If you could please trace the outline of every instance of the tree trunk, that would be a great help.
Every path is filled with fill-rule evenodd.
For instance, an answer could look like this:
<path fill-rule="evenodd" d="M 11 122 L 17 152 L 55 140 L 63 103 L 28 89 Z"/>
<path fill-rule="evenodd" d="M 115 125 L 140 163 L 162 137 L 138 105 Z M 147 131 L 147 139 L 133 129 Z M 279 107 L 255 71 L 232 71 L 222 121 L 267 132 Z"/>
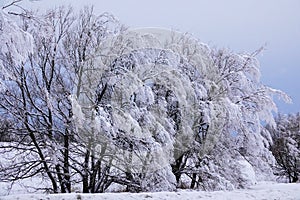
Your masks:
<path fill-rule="evenodd" d="M 88 175 L 89 169 L 88 170 L 89 164 L 90 152 L 89 148 L 90 150 L 89 146 L 87 150 L 86 149 L 84 164 L 83 169 L 84 171 L 82 179 L 83 187 L 83 193 L 89 193 L 89 173 Z"/>
<path fill-rule="evenodd" d="M 197 173 L 193 173 L 192 176 L 191 187 L 190 185 L 191 189 L 194 189 L 196 183 Z"/>

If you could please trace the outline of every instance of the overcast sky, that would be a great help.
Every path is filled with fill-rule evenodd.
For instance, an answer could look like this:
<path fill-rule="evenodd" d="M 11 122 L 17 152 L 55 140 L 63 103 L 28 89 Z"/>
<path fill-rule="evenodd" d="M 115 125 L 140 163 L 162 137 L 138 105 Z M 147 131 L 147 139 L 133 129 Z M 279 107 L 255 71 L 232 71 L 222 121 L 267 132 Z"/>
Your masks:
<path fill-rule="evenodd" d="M 300 0 L 148 0 L 52 0 L 41 0 L 36 2 L 27 2 L 25 6 L 43 9 L 58 6 L 64 4 L 69 4 L 78 9 L 82 8 L 85 5 L 94 5 L 96 13 L 110 12 L 116 16 L 121 22 L 130 27 L 163 27 L 191 33 L 202 41 L 212 46 L 227 47 L 237 52 L 251 52 L 266 44 L 268 49 L 257 58 L 261 61 L 262 81 L 267 85 L 284 91 L 290 95 L 293 99 L 293 104 L 289 105 L 279 101 L 278 102 L 279 111 L 285 113 L 300 111 L 300 66 Z"/>

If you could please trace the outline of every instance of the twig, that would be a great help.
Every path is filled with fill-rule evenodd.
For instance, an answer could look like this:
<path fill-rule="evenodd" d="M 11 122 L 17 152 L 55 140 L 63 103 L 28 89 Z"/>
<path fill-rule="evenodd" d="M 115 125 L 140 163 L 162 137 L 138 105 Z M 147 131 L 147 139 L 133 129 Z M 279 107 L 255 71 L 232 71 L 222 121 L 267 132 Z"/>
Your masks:
<path fill-rule="evenodd" d="M 18 3 L 22 1 L 23 0 L 14 0 L 14 1 L 7 5 L 2 7 L 2 9 L 5 9 L 11 6 L 15 5 L 15 3 Z"/>

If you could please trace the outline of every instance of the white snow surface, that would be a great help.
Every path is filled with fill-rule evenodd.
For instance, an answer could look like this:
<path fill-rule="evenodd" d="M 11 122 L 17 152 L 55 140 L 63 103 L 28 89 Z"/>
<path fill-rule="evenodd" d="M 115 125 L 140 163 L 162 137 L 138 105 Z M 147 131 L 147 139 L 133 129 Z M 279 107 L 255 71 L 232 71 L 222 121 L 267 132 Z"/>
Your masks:
<path fill-rule="evenodd" d="M 83 200 L 87 199 L 92 200 L 100 199 L 111 200 L 139 200 L 143 199 L 160 200 L 174 200 L 178 199 L 183 200 L 196 200 L 200 199 L 207 200 L 239 200 L 243 199 L 256 200 L 300 200 L 300 183 L 293 183 L 289 184 L 285 183 L 263 182 L 259 182 L 259 183 L 247 189 L 228 191 L 217 191 L 213 192 L 197 191 L 189 191 L 185 190 L 174 192 L 167 192 L 145 193 L 114 193 L 92 194 L 71 193 L 71 194 L 23 194 L 4 196 L 0 196 L 0 200 L 62 200 L 60 199 L 69 200 L 78 199 Z"/>

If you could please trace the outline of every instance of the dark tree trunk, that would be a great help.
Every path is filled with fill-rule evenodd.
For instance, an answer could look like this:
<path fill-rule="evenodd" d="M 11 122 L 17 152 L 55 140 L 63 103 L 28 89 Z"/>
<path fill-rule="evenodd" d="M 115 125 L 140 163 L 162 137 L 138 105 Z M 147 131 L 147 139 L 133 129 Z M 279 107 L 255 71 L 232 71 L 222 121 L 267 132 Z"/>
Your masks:
<path fill-rule="evenodd" d="M 179 183 L 179 182 L 181 175 L 181 171 L 183 159 L 183 155 L 180 156 L 180 157 L 176 159 L 175 164 L 171 165 L 172 167 L 172 171 L 176 178 L 177 183 Z"/>
<path fill-rule="evenodd" d="M 192 188 L 190 189 L 194 189 L 196 183 L 197 173 L 193 173 L 192 175 L 192 179 L 190 187 Z"/>
<path fill-rule="evenodd" d="M 89 171 L 88 169 L 89 165 L 90 151 L 88 148 L 86 151 L 84 163 L 84 169 L 83 169 L 84 171 L 82 179 L 83 187 L 83 193 L 89 193 L 89 176 L 88 171 Z"/>
<path fill-rule="evenodd" d="M 299 179 L 298 176 L 293 176 L 291 180 L 292 183 L 296 183 Z"/>
<path fill-rule="evenodd" d="M 69 134 L 67 129 L 66 131 L 66 135 L 64 137 L 64 165 L 63 169 L 64 173 L 64 181 L 66 189 L 66 192 L 70 193 L 71 191 L 70 173 L 69 169 L 70 165 L 69 167 Z"/>

